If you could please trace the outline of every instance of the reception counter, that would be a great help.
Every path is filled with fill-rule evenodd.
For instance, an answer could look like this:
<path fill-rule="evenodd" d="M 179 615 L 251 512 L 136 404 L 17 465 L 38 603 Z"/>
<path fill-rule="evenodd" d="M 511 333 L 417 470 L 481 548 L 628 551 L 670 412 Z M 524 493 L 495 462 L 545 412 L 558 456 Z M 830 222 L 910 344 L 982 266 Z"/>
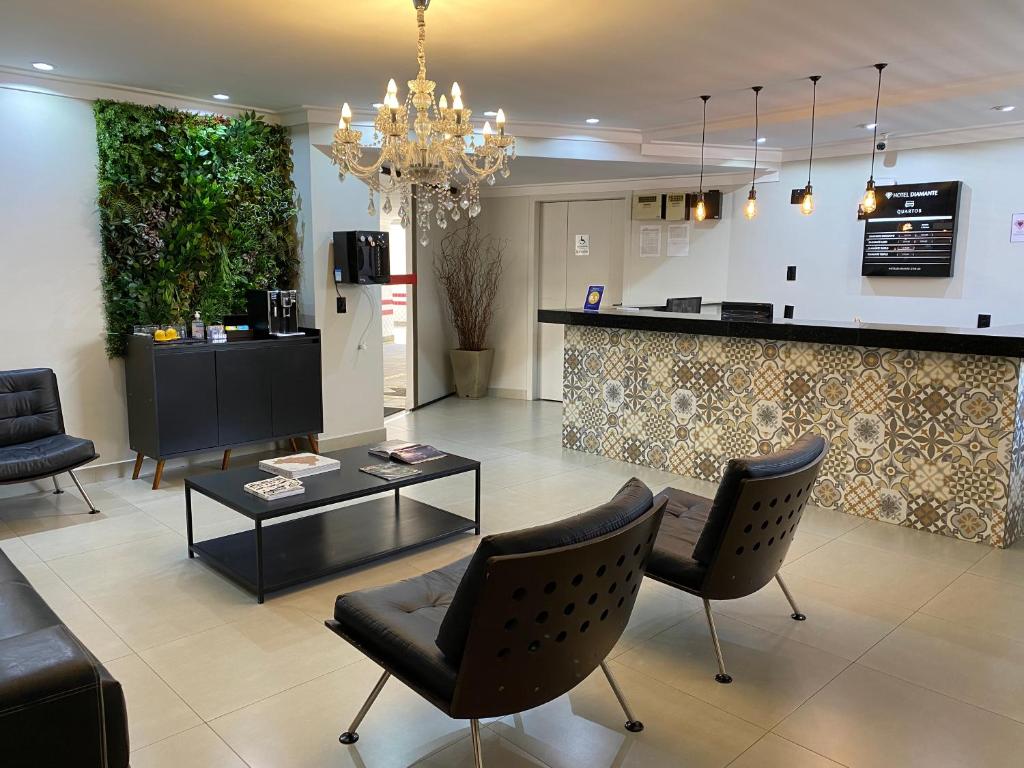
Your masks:
<path fill-rule="evenodd" d="M 717 481 L 726 462 L 736 456 L 771 452 L 810 430 L 828 437 L 832 446 L 815 492 L 815 504 L 852 514 L 999 547 L 1014 543 L 1024 526 L 1024 398 L 1021 393 L 1021 359 L 1024 355 L 1024 327 L 968 329 L 840 323 L 725 321 L 713 317 L 651 311 L 540 309 L 538 321 L 565 325 L 563 446 L 710 481 Z"/>

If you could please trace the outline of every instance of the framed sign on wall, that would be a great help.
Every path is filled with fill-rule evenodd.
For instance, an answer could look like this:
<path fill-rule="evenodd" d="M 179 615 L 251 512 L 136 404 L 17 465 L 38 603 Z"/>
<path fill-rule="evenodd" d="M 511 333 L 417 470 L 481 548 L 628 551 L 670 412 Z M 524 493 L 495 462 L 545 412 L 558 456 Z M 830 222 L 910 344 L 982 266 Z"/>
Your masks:
<path fill-rule="evenodd" d="M 862 275 L 869 277 L 952 277 L 954 268 L 957 227 L 962 184 L 959 180 L 917 184 L 906 184 L 878 187 L 878 208 L 865 218 Z"/>

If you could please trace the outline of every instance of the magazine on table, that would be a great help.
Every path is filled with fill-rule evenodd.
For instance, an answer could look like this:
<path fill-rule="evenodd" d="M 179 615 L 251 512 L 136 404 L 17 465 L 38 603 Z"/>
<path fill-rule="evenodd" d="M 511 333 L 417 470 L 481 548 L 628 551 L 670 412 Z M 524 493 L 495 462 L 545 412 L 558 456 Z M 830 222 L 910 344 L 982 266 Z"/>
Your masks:
<path fill-rule="evenodd" d="M 360 471 L 387 480 L 397 480 L 421 474 L 420 470 L 411 467 L 398 464 L 389 463 L 372 465 L 360 468 Z"/>
<path fill-rule="evenodd" d="M 304 493 L 304 486 L 299 480 L 278 476 L 244 484 L 243 489 L 250 494 L 267 501 L 271 501 Z"/>
<path fill-rule="evenodd" d="M 292 455 L 260 461 L 259 468 L 264 471 L 287 478 L 296 479 L 339 469 L 341 464 L 338 460 L 311 453 L 301 453 Z"/>
<path fill-rule="evenodd" d="M 430 445 L 394 440 L 380 444 L 369 451 L 371 455 L 407 464 L 417 464 L 442 458 L 448 455 Z"/>

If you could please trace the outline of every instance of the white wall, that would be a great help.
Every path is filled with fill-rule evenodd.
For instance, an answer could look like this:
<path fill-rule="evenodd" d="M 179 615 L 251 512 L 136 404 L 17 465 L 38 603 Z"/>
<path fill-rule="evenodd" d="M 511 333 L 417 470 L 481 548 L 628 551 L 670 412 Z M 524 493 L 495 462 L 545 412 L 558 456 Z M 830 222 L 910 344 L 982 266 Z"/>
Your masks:
<path fill-rule="evenodd" d="M 0 258 L 0 370 L 35 367 L 51 367 L 57 374 L 67 432 L 92 439 L 103 463 L 129 458 L 123 365 L 120 360 L 108 360 L 105 351 L 105 327 L 100 284 L 100 249 L 96 173 L 97 154 L 94 117 L 89 102 L 56 96 L 0 89 Z"/>
<path fill-rule="evenodd" d="M 457 345 L 454 333 L 444 311 L 443 300 L 434 271 L 434 253 L 443 232 L 435 226 L 431 231 L 430 243 L 425 247 L 413 236 L 416 272 L 414 329 L 416 350 L 416 370 L 415 374 L 416 406 L 426 404 L 449 395 L 455 391 L 448 351 Z"/>
<path fill-rule="evenodd" d="M 58 376 L 67 431 L 93 440 L 101 456 L 92 475 L 123 473 L 132 456 L 129 448 L 123 363 L 107 358 L 104 347 L 105 325 L 100 284 L 100 251 L 96 168 L 97 156 L 95 126 L 91 102 L 81 99 L 0 88 L 0 233 L 0 326 L 4 329 L 0 350 L 0 370 L 28 367 L 51 367 Z M 382 429 L 382 353 L 380 339 L 379 288 L 371 295 L 349 288 L 349 315 L 334 315 L 334 287 L 328 280 L 330 236 L 334 229 L 369 228 L 374 220 L 366 215 L 366 189 L 352 180 L 341 185 L 328 159 L 309 143 L 323 140 L 331 127 L 296 129 L 293 139 L 296 183 L 300 201 L 299 233 L 302 239 L 301 296 L 303 319 L 323 329 L 325 431 L 321 439 L 342 438 L 375 440 Z M 365 329 L 366 351 L 355 348 Z M 31 490 L 29 486 L 14 486 L 10 493 Z"/>
<path fill-rule="evenodd" d="M 898 184 L 962 179 L 966 188 L 961 210 L 959 245 L 953 279 L 915 278 L 861 278 L 860 273 L 864 223 L 856 220 L 856 211 L 870 167 L 866 156 L 816 160 L 813 177 L 816 213 L 806 218 L 789 201 L 789 190 L 806 184 L 806 161 L 783 163 L 780 183 L 760 185 L 758 218 L 749 222 L 741 215 L 746 189 L 729 195 L 731 233 L 727 298 L 739 301 L 753 300 L 774 302 L 779 315 L 783 304 L 794 304 L 797 319 L 849 321 L 856 315 L 865 321 L 974 327 L 979 313 L 992 314 L 994 326 L 1024 322 L 1024 303 L 1020 302 L 1024 244 L 1009 244 L 1010 214 L 1024 210 L 1024 191 L 1021 170 L 1024 166 L 1024 141 L 1017 140 L 900 151 L 879 159 L 875 177 L 894 178 Z M 785 282 L 786 266 L 798 266 L 798 281 Z"/>

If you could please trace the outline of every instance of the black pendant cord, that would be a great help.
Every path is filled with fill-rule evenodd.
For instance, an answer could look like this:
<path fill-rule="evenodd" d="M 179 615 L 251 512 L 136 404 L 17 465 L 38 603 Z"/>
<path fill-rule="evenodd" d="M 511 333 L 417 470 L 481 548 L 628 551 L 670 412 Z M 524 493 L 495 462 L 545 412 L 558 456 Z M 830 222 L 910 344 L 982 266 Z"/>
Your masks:
<path fill-rule="evenodd" d="M 711 97 L 710 95 L 702 95 L 701 98 L 703 102 L 702 132 L 701 153 L 701 163 L 699 189 L 700 196 L 703 197 L 703 185 L 704 159 L 706 132 L 706 121 L 707 103 Z"/>
<path fill-rule="evenodd" d="M 756 176 L 759 142 L 759 95 L 764 86 L 755 86 L 751 88 L 755 94 L 755 134 L 754 141 L 755 145 L 754 164 L 752 172 L 752 183 L 751 190 L 754 191 L 756 184 Z"/>
<path fill-rule="evenodd" d="M 877 145 L 878 123 L 882 77 L 882 72 L 886 67 L 887 63 L 879 63 L 874 66 L 878 71 L 878 81 L 876 95 L 876 101 L 874 114 L 873 133 L 870 182 L 874 182 L 873 173 L 875 165 Z"/>
<path fill-rule="evenodd" d="M 811 186 L 811 180 L 813 161 L 814 139 L 816 111 L 816 89 L 818 81 L 821 79 L 821 75 L 816 75 L 809 78 L 812 82 L 812 117 L 811 124 L 810 147 L 808 170 L 808 179 L 807 186 Z"/>

